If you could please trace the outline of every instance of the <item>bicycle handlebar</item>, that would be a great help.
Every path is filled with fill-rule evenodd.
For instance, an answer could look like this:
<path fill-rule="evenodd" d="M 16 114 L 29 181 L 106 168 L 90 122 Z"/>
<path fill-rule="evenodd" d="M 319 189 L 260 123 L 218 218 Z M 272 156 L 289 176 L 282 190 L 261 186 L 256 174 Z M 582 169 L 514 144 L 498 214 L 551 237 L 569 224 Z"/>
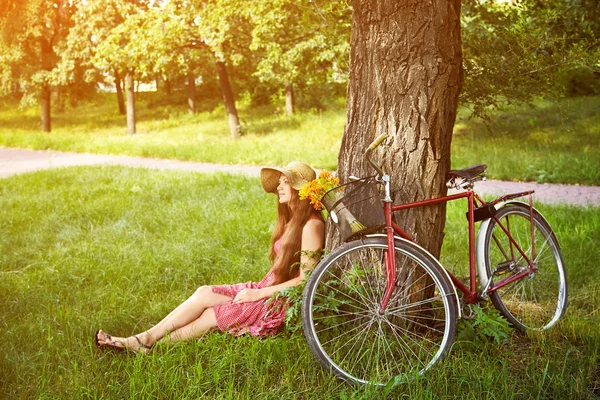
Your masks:
<path fill-rule="evenodd" d="M 369 157 L 369 153 L 373 150 L 377 148 L 387 137 L 386 133 L 381 135 L 379 136 L 370 144 L 365 152 L 365 157 L 369 162 L 376 170 L 380 178 L 386 174 L 384 172 L 378 164 L 373 160 Z"/>
<path fill-rule="evenodd" d="M 387 135 L 385 134 L 383 134 L 379 136 L 369 145 L 368 150 L 368 151 L 373 150 L 379 146 L 387 137 Z"/>

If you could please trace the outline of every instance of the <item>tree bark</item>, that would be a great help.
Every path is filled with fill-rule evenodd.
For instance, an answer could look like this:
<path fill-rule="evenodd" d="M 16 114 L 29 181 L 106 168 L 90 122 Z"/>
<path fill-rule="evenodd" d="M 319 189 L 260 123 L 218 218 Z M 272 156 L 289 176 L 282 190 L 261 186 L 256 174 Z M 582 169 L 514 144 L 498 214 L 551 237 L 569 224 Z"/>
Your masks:
<path fill-rule="evenodd" d="M 196 91 L 195 78 L 192 72 L 188 73 L 188 110 L 190 114 L 194 114 L 196 111 Z"/>
<path fill-rule="evenodd" d="M 51 87 L 47 84 L 43 84 L 42 88 L 40 101 L 41 111 L 41 130 L 44 132 L 51 132 Z"/>
<path fill-rule="evenodd" d="M 350 72 L 347 99 L 347 121 L 338 161 L 338 172 L 343 182 L 350 175 L 368 176 L 374 173 L 363 157 L 365 148 L 377 135 L 386 134 L 388 139 L 372 155 L 391 176 L 396 202 L 408 202 L 446 195 L 445 176 L 450 167 L 450 148 L 459 95 L 462 83 L 462 60 L 459 18 L 461 1 L 435 0 L 354 0 L 350 62 Z M 436 257 L 440 255 L 446 212 L 445 204 L 414 209 L 397 214 L 396 218 L 400 226 Z M 328 246 L 336 245 L 330 233 Z"/>
<path fill-rule="evenodd" d="M 118 71 L 116 70 L 114 71 L 115 77 L 115 82 L 117 97 L 119 112 L 120 115 L 125 115 L 126 113 L 126 109 L 122 88 L 122 80 Z"/>
<path fill-rule="evenodd" d="M 228 118 L 230 130 L 233 139 L 239 138 L 239 125 L 240 125 L 234 98 L 229 79 L 225 63 L 217 59 L 216 64 L 222 96 L 223 96 L 224 103 Z"/>
<path fill-rule="evenodd" d="M 125 77 L 125 87 L 127 102 L 127 128 L 128 134 L 136 134 L 136 125 L 135 102 L 135 90 L 134 85 L 133 74 L 130 70 Z"/>
<path fill-rule="evenodd" d="M 293 86 L 291 83 L 287 83 L 285 88 L 286 108 L 286 113 L 289 117 L 290 116 L 294 114 L 294 95 Z"/>

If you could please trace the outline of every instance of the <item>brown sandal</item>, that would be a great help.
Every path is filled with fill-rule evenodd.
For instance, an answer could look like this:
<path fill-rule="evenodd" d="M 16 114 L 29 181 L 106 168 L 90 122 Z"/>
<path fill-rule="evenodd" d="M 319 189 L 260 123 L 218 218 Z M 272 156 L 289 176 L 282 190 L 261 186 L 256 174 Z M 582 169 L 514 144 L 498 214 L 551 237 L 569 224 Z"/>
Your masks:
<path fill-rule="evenodd" d="M 104 350 L 110 350 L 118 352 L 122 352 L 126 350 L 126 347 L 121 343 L 122 346 L 117 346 L 116 344 L 104 343 L 100 343 L 98 337 L 100 330 L 99 330 L 95 332 L 94 337 L 95 345 L 99 348 L 103 349 Z M 113 341 L 111 335 L 105 333 L 105 338 L 109 341 L 113 342 L 114 343 L 118 343 Z"/>
<path fill-rule="evenodd" d="M 143 343 L 142 342 L 137 336 L 132 336 L 137 340 L 138 344 L 138 349 L 136 350 L 130 350 L 132 351 L 137 354 L 137 353 L 141 352 L 147 355 L 152 348 L 152 346 L 149 346 Z M 148 351 L 143 350 L 141 349 L 145 349 Z"/>
<path fill-rule="evenodd" d="M 146 354 L 153 348 L 141 342 L 141 341 L 137 336 L 133 336 L 136 340 L 138 342 L 138 346 L 137 350 L 132 349 L 126 346 L 126 344 L 120 341 L 113 341 L 111 334 L 104 333 L 107 340 L 114 343 L 100 343 L 98 339 L 98 334 L 100 331 L 99 329 L 94 335 L 94 340 L 96 346 L 103 349 L 112 350 L 118 352 L 130 351 L 136 354 L 140 352 Z M 117 343 L 122 344 L 118 347 Z M 146 351 L 141 349 L 148 349 Z"/>

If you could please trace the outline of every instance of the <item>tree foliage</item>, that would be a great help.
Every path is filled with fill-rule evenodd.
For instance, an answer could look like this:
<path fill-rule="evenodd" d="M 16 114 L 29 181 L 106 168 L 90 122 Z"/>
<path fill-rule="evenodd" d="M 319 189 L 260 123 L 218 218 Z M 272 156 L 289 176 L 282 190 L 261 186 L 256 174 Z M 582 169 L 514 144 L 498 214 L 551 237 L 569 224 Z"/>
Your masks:
<path fill-rule="evenodd" d="M 103 81 L 101 73 L 116 70 L 123 74 L 130 70 L 139 70 L 144 71 L 146 63 L 143 39 L 139 38 L 143 35 L 144 18 L 147 5 L 140 1 L 114 0 L 89 0 L 82 4 L 74 16 L 75 25 L 69 34 L 64 50 L 62 62 L 54 72 L 58 83 L 65 83 L 72 79 L 74 71 L 79 64 L 85 69 L 85 76 L 87 81 Z"/>
<path fill-rule="evenodd" d="M 0 95 L 5 95 L 11 93 L 21 93 L 23 103 L 31 103 L 35 101 L 44 86 L 52 83 L 52 70 L 60 59 L 60 48 L 72 24 L 72 16 L 76 7 L 73 2 L 65 0 L 8 0 L 0 4 Z"/>
<path fill-rule="evenodd" d="M 339 76 L 347 76 L 348 69 L 349 40 L 351 20 L 351 8 L 345 2 L 333 1 L 303 3 L 289 0 L 279 0 L 271 2 L 257 2 L 248 11 L 253 23 L 251 50 L 262 52 L 255 74 L 262 80 L 276 83 L 281 86 L 287 83 L 306 83 L 325 82 L 333 79 L 335 72 Z"/>
<path fill-rule="evenodd" d="M 563 77 L 576 68 L 592 70 L 600 68 L 600 8 L 594 0 L 523 0 L 513 3 L 501 3 L 491 0 L 465 0 L 462 9 L 462 18 L 465 85 L 460 101 L 471 107 L 476 116 L 484 116 L 489 108 L 499 107 L 506 102 L 527 102 L 536 96 L 560 95 L 565 92 Z"/>

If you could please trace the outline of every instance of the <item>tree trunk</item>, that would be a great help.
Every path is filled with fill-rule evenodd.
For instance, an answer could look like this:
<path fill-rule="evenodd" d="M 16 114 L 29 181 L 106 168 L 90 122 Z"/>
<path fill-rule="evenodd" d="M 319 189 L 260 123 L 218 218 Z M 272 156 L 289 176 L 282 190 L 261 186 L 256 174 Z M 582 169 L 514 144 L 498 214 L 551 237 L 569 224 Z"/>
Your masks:
<path fill-rule="evenodd" d="M 294 94 L 293 87 L 291 83 L 287 83 L 285 88 L 286 108 L 286 113 L 289 117 L 290 116 L 294 114 Z"/>
<path fill-rule="evenodd" d="M 192 72 L 188 73 L 188 109 L 190 114 L 194 114 L 196 111 L 196 91 L 195 78 Z"/>
<path fill-rule="evenodd" d="M 119 112 L 120 115 L 125 115 L 126 113 L 126 109 L 122 88 L 122 80 L 119 73 L 115 70 L 114 72 L 115 76 L 115 82 L 117 97 Z"/>
<path fill-rule="evenodd" d="M 136 126 L 135 103 L 135 90 L 134 85 L 133 74 L 131 71 L 126 74 L 125 79 L 125 87 L 127 102 L 127 128 L 128 134 L 136 134 Z"/>
<path fill-rule="evenodd" d="M 44 132 L 51 132 L 51 86 L 46 80 L 42 84 L 40 100 L 41 114 L 41 130 Z M 41 51 L 41 57 L 42 69 L 45 71 L 51 71 L 53 67 L 54 52 L 50 40 L 42 37 L 40 41 Z"/>
<path fill-rule="evenodd" d="M 239 138 L 239 120 L 231 86 L 229 80 L 225 63 L 222 61 L 217 60 L 216 65 L 219 78 L 219 81 L 224 103 L 228 118 L 231 134 L 233 139 Z"/>
<path fill-rule="evenodd" d="M 349 81 L 347 100 L 347 121 L 338 162 L 339 175 L 344 182 L 350 174 L 365 176 L 375 173 L 362 156 L 367 146 L 379 134 L 387 134 L 388 138 L 372 155 L 391 176 L 395 202 L 407 202 L 446 195 L 445 176 L 450 167 L 450 147 L 459 94 L 462 83 L 462 60 L 459 19 L 460 11 L 460 0 L 433 0 L 425 2 L 420 0 L 354 0 Z M 434 256 L 439 257 L 443 236 L 446 210 L 445 204 L 414 209 L 395 215 L 399 225 Z"/>
<path fill-rule="evenodd" d="M 42 89 L 40 101 L 41 111 L 41 130 L 44 132 L 51 132 L 51 87 L 47 84 L 43 84 Z"/>
<path fill-rule="evenodd" d="M 59 112 L 64 112 L 66 104 L 65 105 L 65 100 L 63 94 L 63 87 L 61 86 L 53 86 L 51 89 L 51 104 L 54 104 L 55 110 Z"/>

